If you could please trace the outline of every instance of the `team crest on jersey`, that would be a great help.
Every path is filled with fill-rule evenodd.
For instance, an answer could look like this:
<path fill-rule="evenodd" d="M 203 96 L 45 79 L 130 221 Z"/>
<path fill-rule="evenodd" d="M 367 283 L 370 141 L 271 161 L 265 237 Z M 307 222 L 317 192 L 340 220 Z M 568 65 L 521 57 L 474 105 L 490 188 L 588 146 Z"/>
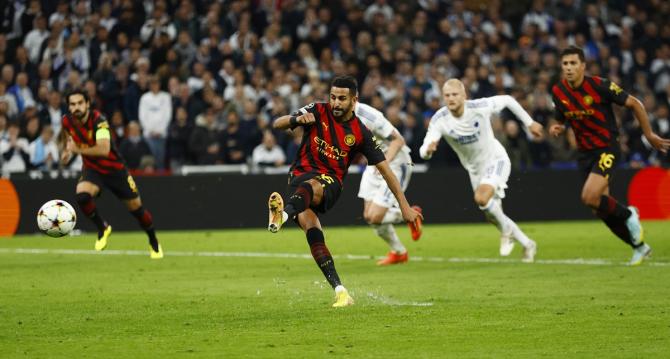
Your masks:
<path fill-rule="evenodd" d="M 613 92 L 617 95 L 621 93 L 623 91 L 616 83 L 612 82 L 611 83 L 609 87 L 609 90 Z"/>
<path fill-rule="evenodd" d="M 588 106 L 590 106 L 594 101 L 594 100 L 591 96 L 587 95 L 583 97 L 584 104 Z"/>
<path fill-rule="evenodd" d="M 351 147 L 352 146 L 354 145 L 356 140 L 354 135 L 352 134 L 347 134 L 344 139 L 345 144 Z"/>

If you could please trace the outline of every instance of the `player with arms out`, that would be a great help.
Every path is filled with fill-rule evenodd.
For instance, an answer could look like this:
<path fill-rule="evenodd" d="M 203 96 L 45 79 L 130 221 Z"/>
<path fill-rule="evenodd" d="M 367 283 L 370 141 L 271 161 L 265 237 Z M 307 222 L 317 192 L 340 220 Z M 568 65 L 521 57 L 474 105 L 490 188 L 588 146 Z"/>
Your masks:
<path fill-rule="evenodd" d="M 533 263 L 537 248 L 536 243 L 525 235 L 513 220 L 506 216 L 501 206 L 511 169 L 511 162 L 503 146 L 494 136 L 491 124 L 491 115 L 507 108 L 517 116 L 534 136 L 543 137 L 543 127 L 532 119 L 517 101 L 509 95 L 497 96 L 466 101 L 466 93 L 463 83 L 457 79 L 447 80 L 442 89 L 446 106 L 439 109 L 431 119 L 425 138 L 420 150 L 421 158 L 430 159 L 437 148 L 440 138 L 444 138 L 456 153 L 462 165 L 468 172 L 476 203 L 489 221 L 495 225 L 501 233 L 500 242 L 500 256 L 508 256 L 512 251 L 516 239 L 524 248 L 522 261 Z"/>
<path fill-rule="evenodd" d="M 357 101 L 357 84 L 355 78 L 348 76 L 339 76 L 331 81 L 329 103 L 311 103 L 293 114 L 280 117 L 273 122 L 274 129 L 293 129 L 299 126 L 304 128 L 304 135 L 295 160 L 290 169 L 287 193 L 289 197 L 285 206 L 282 196 L 276 192 L 272 193 L 268 201 L 269 213 L 269 230 L 274 233 L 289 219 L 296 221 L 304 231 L 313 257 L 328 282 L 335 290 L 336 300 L 332 307 L 342 307 L 354 304 L 353 300 L 341 282 L 332 257 L 325 243 L 325 239 L 317 213 L 324 213 L 334 206 L 341 193 L 342 183 L 352 159 L 359 153 L 366 157 L 369 165 L 375 165 L 398 201 L 403 218 L 409 222 L 416 222 L 422 215 L 410 207 L 400 185 L 373 136 L 353 111 Z"/>
<path fill-rule="evenodd" d="M 560 55 L 563 78 L 552 87 L 552 95 L 558 121 L 564 124 L 552 126 L 549 130 L 551 135 L 558 136 L 565 131 L 565 122 L 573 128 L 578 146 L 578 164 L 584 183 L 581 194 L 581 199 L 610 229 L 618 237 L 634 249 L 629 265 L 638 265 L 651 254 L 651 247 L 643 241 L 643 232 L 637 209 L 631 206 L 626 207 L 609 194 L 609 183 L 610 175 L 620 157 L 617 126 L 612 104 L 616 104 L 631 109 L 641 128 L 645 137 L 654 148 L 664 153 L 670 148 L 670 140 L 661 138 L 652 131 L 647 113 L 642 103 L 610 80 L 598 77 L 585 75 L 585 56 L 583 50 L 573 46 L 562 51 Z"/>
<path fill-rule="evenodd" d="M 163 257 L 163 251 L 156 237 L 152 217 L 149 211 L 143 208 L 137 187 L 133 179 L 129 174 L 124 162 L 111 138 L 111 133 L 108 122 L 100 112 L 90 108 L 90 101 L 87 94 L 81 90 L 74 90 L 67 95 L 69 114 L 64 115 L 62 119 L 63 129 L 60 134 L 60 141 L 64 148 L 61 157 L 61 162 L 67 163 L 74 154 L 80 154 L 83 159 L 83 165 L 82 174 L 76 187 L 76 200 L 81 210 L 96 226 L 98 230 L 98 238 L 95 244 L 95 251 L 102 251 L 107 247 L 112 228 L 99 214 L 95 205 L 94 198 L 99 195 L 102 187 L 106 187 L 118 198 L 122 200 L 130 212 L 138 221 L 149 237 L 151 259 L 159 259 Z"/>
<path fill-rule="evenodd" d="M 408 252 L 398 237 L 393 224 L 402 222 L 403 218 L 397 200 L 375 166 L 368 166 L 362 176 L 358 196 L 364 200 L 364 218 L 375 230 L 376 234 L 388 244 L 391 250 L 386 257 L 378 261 L 377 265 L 389 265 L 408 262 Z M 356 115 L 378 140 L 382 142 L 382 150 L 388 163 L 399 182 L 403 191 L 407 189 L 412 173 L 412 161 L 410 155 L 410 149 L 406 145 L 403 137 L 384 116 L 380 111 L 364 103 L 357 102 L 354 111 Z M 413 240 L 418 240 L 422 233 L 420 220 L 417 226 L 412 222 L 408 222 Z M 411 207 L 421 214 L 421 208 L 417 206 Z"/>

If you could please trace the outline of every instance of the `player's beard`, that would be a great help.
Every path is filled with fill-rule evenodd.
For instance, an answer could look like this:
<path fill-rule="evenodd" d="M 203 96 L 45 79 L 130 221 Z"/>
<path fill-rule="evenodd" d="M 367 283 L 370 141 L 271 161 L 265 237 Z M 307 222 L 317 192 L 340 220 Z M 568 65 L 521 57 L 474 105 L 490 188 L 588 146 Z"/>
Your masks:
<path fill-rule="evenodd" d="M 332 113 L 333 111 L 333 115 L 336 120 L 341 121 L 345 120 L 344 116 L 351 111 L 352 107 L 351 105 L 347 108 L 333 108 Z M 338 114 L 339 112 L 339 116 Z"/>
<path fill-rule="evenodd" d="M 78 120 L 83 122 L 83 121 L 85 118 L 88 111 L 80 112 L 82 111 L 75 110 L 73 113 L 74 117 Z"/>

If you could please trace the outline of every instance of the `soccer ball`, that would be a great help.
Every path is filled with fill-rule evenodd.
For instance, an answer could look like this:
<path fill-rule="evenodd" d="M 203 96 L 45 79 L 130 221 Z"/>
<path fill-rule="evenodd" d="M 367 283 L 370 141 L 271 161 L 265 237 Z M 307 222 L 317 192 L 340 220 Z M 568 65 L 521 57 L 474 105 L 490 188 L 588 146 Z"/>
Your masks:
<path fill-rule="evenodd" d="M 76 213 L 73 207 L 65 201 L 56 199 L 46 202 L 39 210 L 37 214 L 37 223 L 40 230 L 52 237 L 61 237 L 67 234 L 75 227 L 76 221 Z"/>

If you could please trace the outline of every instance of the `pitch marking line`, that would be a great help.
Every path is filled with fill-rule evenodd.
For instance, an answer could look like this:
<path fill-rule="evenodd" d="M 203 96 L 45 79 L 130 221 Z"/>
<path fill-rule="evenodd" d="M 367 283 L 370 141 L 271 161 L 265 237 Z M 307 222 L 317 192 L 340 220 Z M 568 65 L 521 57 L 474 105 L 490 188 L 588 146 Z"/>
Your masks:
<path fill-rule="evenodd" d="M 0 253 L 29 254 L 56 254 L 79 255 L 110 255 L 133 256 L 147 256 L 149 251 L 131 250 L 107 250 L 102 252 L 98 252 L 93 250 L 73 249 L 8 248 L 0 248 Z M 283 253 L 245 252 L 213 252 L 205 251 L 201 252 L 189 251 L 165 251 L 166 256 L 195 257 L 236 257 L 259 258 L 285 258 L 312 259 L 311 254 Z M 625 265 L 627 262 L 621 262 L 605 259 L 600 259 L 577 258 L 573 259 L 538 259 L 533 264 L 566 265 L 611 266 Z M 462 263 L 521 263 L 520 260 L 503 258 L 461 258 L 453 257 L 449 258 L 441 257 L 427 257 L 413 256 L 411 261 Z M 372 260 L 372 256 L 362 255 L 343 254 L 332 256 L 336 259 L 361 260 Z M 670 267 L 670 262 L 658 261 L 651 260 L 644 263 L 645 266 L 649 266 Z"/>

